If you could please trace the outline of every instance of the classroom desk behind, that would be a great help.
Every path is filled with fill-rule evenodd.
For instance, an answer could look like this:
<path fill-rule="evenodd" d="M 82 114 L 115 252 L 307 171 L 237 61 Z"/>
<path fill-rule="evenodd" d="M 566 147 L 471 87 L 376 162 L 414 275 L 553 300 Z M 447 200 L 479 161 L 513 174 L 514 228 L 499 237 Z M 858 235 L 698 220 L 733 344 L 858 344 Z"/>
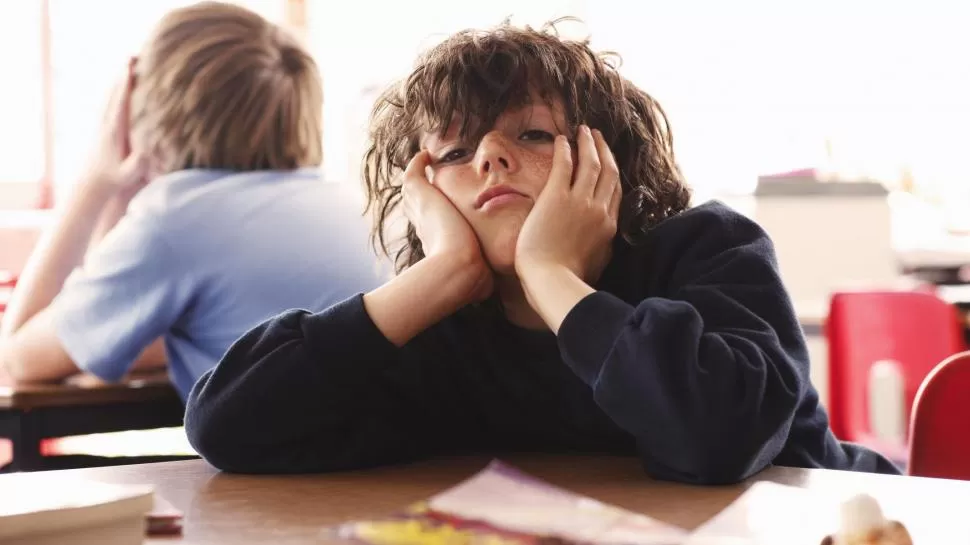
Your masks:
<path fill-rule="evenodd" d="M 13 444 L 13 461 L 2 469 L 6 471 L 33 471 L 55 467 L 42 455 L 41 446 L 42 439 L 97 433 L 181 426 L 184 409 L 180 399 L 164 374 L 155 373 L 130 379 L 118 384 L 106 384 L 93 381 L 70 381 L 58 384 L 12 386 L 6 377 L 0 375 L 0 438 L 10 439 Z"/>
<path fill-rule="evenodd" d="M 147 543 L 199 545 L 272 543 L 282 545 L 326 542 L 321 533 L 325 528 L 343 521 L 390 514 L 462 481 L 487 465 L 488 457 L 444 459 L 368 471 L 306 476 L 252 476 L 221 474 L 199 460 L 39 473 L 28 476 L 40 486 L 75 479 L 103 482 L 154 485 L 156 493 L 185 514 L 183 538 L 167 538 Z M 965 511 L 970 502 L 970 482 L 874 475 L 823 470 L 808 470 L 778 467 L 769 469 L 745 483 L 736 486 L 698 487 L 652 481 L 644 475 L 637 460 L 617 457 L 531 455 L 510 457 L 503 460 L 555 485 L 693 530 L 725 507 L 754 482 L 767 480 L 829 494 L 837 501 L 860 491 L 875 495 L 889 515 L 905 522 L 917 544 L 970 543 L 970 525 L 965 524 Z M 0 491 L 6 477 L 0 475 Z"/>

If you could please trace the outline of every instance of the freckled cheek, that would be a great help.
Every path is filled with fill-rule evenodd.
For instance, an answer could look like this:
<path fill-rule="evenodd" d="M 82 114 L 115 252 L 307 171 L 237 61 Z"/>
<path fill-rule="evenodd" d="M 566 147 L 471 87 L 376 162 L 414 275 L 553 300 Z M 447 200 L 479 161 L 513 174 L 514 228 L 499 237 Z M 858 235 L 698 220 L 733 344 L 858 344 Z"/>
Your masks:
<path fill-rule="evenodd" d="M 527 180 L 533 191 L 535 196 L 539 195 L 546 185 L 552 166 L 552 156 L 541 154 L 531 154 L 523 159 L 524 172 L 528 173 Z"/>

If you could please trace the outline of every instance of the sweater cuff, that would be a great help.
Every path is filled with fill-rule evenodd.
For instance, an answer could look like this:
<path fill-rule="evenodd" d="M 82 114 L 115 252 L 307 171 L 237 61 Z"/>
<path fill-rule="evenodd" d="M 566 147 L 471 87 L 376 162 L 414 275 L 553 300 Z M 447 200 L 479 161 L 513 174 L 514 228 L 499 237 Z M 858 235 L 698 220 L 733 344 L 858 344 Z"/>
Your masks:
<path fill-rule="evenodd" d="M 332 353 L 338 348 L 332 345 L 324 346 L 316 345 L 317 341 L 323 339 L 330 341 L 341 338 L 342 349 L 359 352 L 354 356 L 363 356 L 366 360 L 374 362 L 383 362 L 398 356 L 398 348 L 383 335 L 367 312 L 363 301 L 364 293 L 359 293 L 319 313 L 307 315 L 302 322 L 303 335 L 311 349 L 311 353 L 320 354 Z"/>
<path fill-rule="evenodd" d="M 571 309 L 560 326 L 558 337 L 559 348 L 565 362 L 584 382 L 591 386 L 595 384 L 603 367 L 614 347 L 615 342 L 621 335 L 624 328 L 630 325 L 635 309 L 631 305 L 607 292 L 597 291 L 585 297 Z"/>

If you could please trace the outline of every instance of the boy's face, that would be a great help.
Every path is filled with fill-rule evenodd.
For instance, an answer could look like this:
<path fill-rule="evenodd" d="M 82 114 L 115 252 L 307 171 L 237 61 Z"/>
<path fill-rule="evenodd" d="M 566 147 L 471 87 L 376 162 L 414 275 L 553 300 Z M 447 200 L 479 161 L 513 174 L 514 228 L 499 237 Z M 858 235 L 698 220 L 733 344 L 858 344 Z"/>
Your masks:
<path fill-rule="evenodd" d="M 519 109 L 506 111 L 496 121 L 495 125 L 478 142 L 460 141 L 456 122 L 443 134 L 424 134 L 421 139 L 421 147 L 428 149 L 432 158 L 429 180 L 444 193 L 466 219 L 478 237 L 486 260 L 498 274 L 513 275 L 516 243 L 522 226 L 546 184 L 552 166 L 554 137 L 567 132 L 566 124 L 559 105 L 549 106 L 544 100 L 533 100 L 531 104 Z"/>

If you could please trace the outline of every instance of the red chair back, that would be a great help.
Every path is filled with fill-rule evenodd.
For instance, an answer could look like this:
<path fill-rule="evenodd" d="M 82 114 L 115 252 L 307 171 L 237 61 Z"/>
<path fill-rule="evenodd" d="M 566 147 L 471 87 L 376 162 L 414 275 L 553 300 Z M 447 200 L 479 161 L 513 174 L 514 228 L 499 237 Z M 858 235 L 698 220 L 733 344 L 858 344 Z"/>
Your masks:
<path fill-rule="evenodd" d="M 949 357 L 932 370 L 923 382 L 916 396 L 911 417 L 908 473 L 915 476 L 970 480 L 970 352 L 964 352 Z"/>
<path fill-rule="evenodd" d="M 865 443 L 871 432 L 869 417 L 869 373 L 874 363 L 885 360 L 898 362 L 903 381 L 905 415 L 909 415 L 918 389 L 923 380 L 940 361 L 966 349 L 957 308 L 927 291 L 836 292 L 832 298 L 826 328 L 829 356 L 829 399 L 828 410 L 833 431 L 839 439 Z"/>

